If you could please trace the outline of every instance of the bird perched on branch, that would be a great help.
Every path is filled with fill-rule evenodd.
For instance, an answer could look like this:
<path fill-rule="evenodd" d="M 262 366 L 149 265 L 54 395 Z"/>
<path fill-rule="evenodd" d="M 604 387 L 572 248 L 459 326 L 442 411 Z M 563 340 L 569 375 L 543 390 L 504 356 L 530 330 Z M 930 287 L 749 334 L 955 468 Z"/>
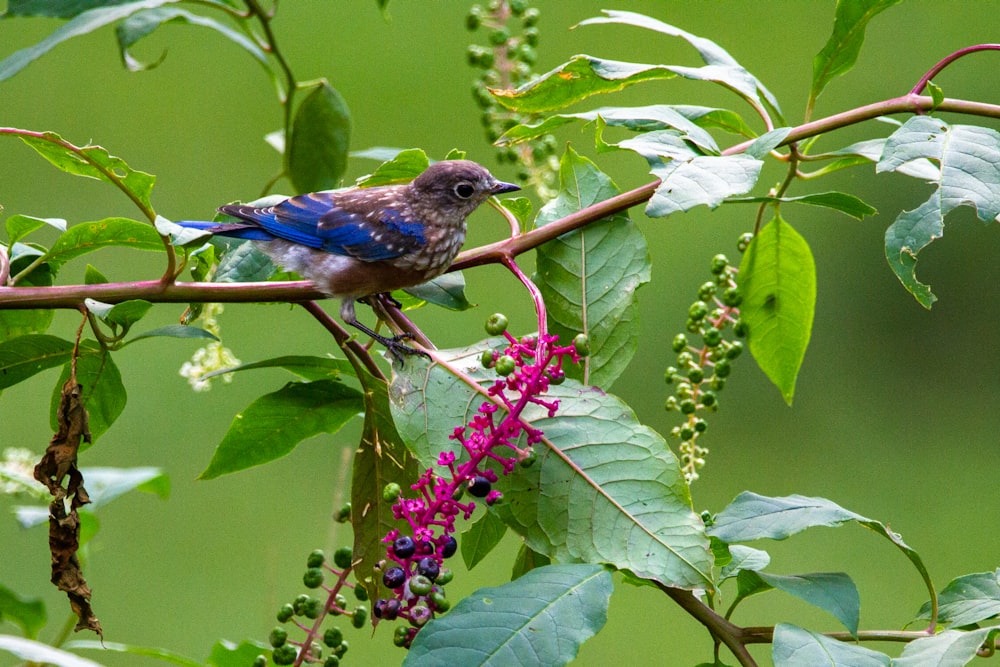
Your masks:
<path fill-rule="evenodd" d="M 446 272 L 465 240 L 467 216 L 491 196 L 521 189 L 517 186 L 496 180 L 482 165 L 466 160 L 450 160 L 433 164 L 409 184 L 310 193 L 287 199 L 276 205 L 260 208 L 249 205 L 233 204 L 220 207 L 219 212 L 241 219 L 233 224 L 182 220 L 178 224 L 225 236 L 258 241 L 260 249 L 277 264 L 314 282 L 322 291 L 341 299 L 340 316 L 345 322 L 361 330 L 394 352 L 415 353 L 396 337 L 383 337 L 357 320 L 354 300 L 424 283 Z"/>

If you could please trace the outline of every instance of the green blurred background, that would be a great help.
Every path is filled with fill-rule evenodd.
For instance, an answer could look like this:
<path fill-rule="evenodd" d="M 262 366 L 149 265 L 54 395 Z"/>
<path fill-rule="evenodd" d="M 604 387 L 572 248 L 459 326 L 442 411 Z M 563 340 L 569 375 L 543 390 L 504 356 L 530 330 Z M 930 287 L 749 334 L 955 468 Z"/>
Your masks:
<path fill-rule="evenodd" d="M 946 237 L 922 253 L 917 273 L 942 299 L 928 313 L 906 293 L 885 265 L 883 231 L 899 212 L 925 200 L 930 186 L 863 168 L 837 175 L 816 187 L 847 189 L 878 207 L 881 215 L 863 222 L 804 206 L 783 211 L 813 246 L 819 282 L 816 322 L 792 409 L 747 357 L 738 362 L 704 441 L 712 453 L 694 490 L 695 509 L 719 510 L 740 491 L 825 496 L 858 513 L 886 522 L 922 554 L 939 588 L 955 576 L 999 566 L 997 463 L 1000 292 L 997 231 L 963 210 L 949 217 Z M 298 593 L 306 553 L 350 540 L 348 532 L 328 519 L 346 494 L 345 464 L 357 442 L 358 425 L 307 442 L 278 463 L 209 482 L 194 482 L 239 409 L 290 379 L 280 371 L 258 371 L 199 395 L 176 372 L 198 345 L 191 341 L 159 339 L 128 347 L 116 355 L 130 398 L 122 418 L 83 457 L 84 466 L 162 466 L 173 482 L 170 500 L 135 493 L 103 509 L 85 570 L 108 641 L 161 646 L 203 659 L 216 639 L 266 638 L 278 606 Z M 280 163 L 261 137 L 280 126 L 280 111 L 266 76 L 242 51 L 203 28 L 167 25 L 135 50 L 147 62 L 167 53 L 162 66 L 141 74 L 123 70 L 109 29 L 67 42 L 0 87 L 0 125 L 57 132 L 77 145 L 91 140 L 158 178 L 153 203 L 168 219 L 205 218 L 222 202 L 255 196 Z M 387 22 L 371 0 L 282 2 L 274 29 L 299 80 L 325 76 L 346 97 L 354 119 L 352 147 L 420 147 L 439 158 L 456 146 L 509 180 L 511 169 L 495 165 L 471 98 L 464 2 L 391 2 Z M 802 117 L 813 59 L 830 34 L 833 1 L 577 1 L 536 3 L 542 11 L 538 71 L 546 71 L 577 53 L 644 62 L 701 64 L 685 43 L 623 26 L 569 27 L 608 8 L 640 11 L 722 44 L 776 94 L 790 123 Z M 643 338 L 629 372 L 612 388 L 652 427 L 666 433 L 676 421 L 663 408 L 662 369 L 672 361 L 669 346 L 717 251 L 736 257 L 735 238 L 753 224 L 750 207 L 724 207 L 654 220 L 632 212 L 649 239 L 654 261 L 652 282 L 640 292 Z M 817 117 L 904 93 L 938 59 L 961 46 L 998 40 L 992 5 L 976 1 L 909 0 L 874 19 L 855 71 L 831 84 L 817 106 Z M 754 545 L 771 551 L 774 573 L 847 570 L 862 592 L 862 628 L 900 628 L 927 598 L 916 573 L 887 542 L 858 527 L 810 531 L 787 542 Z M 708 634 L 659 593 L 619 584 L 605 630 L 582 649 L 575 665 L 619 664 L 623 658 L 687 666 L 712 659 Z M 16 139 L 0 142 L 0 202 L 9 214 L 67 218 L 70 224 L 137 212 L 111 187 L 56 171 Z M 284 354 L 322 354 L 333 351 L 330 339 L 302 310 L 281 306 L 232 305 L 221 318 L 226 343 L 243 362 Z M 467 313 L 417 312 L 414 319 L 441 348 L 479 340 L 486 315 L 502 309 L 519 331 L 532 329 L 530 303 L 513 279 L 498 269 L 468 271 L 468 297 L 481 306 Z M 0 581 L 23 595 L 42 595 L 56 627 L 66 611 L 65 600 L 49 586 L 45 529 L 19 530 L 8 511 L 13 502 L 0 498 Z M 43 450 L 50 437 L 48 411 L 55 370 L 6 391 L 0 399 L 0 445 Z M 744 108 L 734 96 L 708 84 L 677 80 L 644 85 L 582 105 L 676 103 Z M 746 602 L 733 620 L 750 625 L 792 622 L 817 630 L 839 630 L 834 618 L 774 592 Z M 996 55 L 986 53 L 960 61 L 936 81 L 949 96 L 996 102 Z M 66 267 L 60 279 L 78 281 L 88 260 L 114 280 L 151 279 L 162 270 L 153 255 L 104 252 Z M 507 580 L 516 541 L 508 535 L 503 549 L 449 587 L 451 598 Z M 35 43 L 61 24 L 47 19 L 0 20 L 0 57 Z M 403 656 L 383 631 L 373 641 L 362 631 L 350 633 L 349 665 L 396 664 Z M 599 162 L 624 190 L 648 181 L 644 162 L 632 154 L 600 155 Z M 473 216 L 469 246 L 503 237 L 506 224 L 488 210 Z M 874 122 L 821 141 L 829 150 L 890 131 Z M 139 329 L 176 322 L 182 308 L 162 304 Z M 592 155 L 592 133 L 572 126 L 558 137 Z M 50 332 L 70 338 L 78 317 L 61 313 Z M 136 659 L 88 651 L 87 657 L 112 665 L 140 664 Z M 347 181 L 372 169 L 374 162 L 353 160 Z M 766 170 L 758 191 L 781 176 Z M 768 663 L 769 646 L 753 651 Z"/>

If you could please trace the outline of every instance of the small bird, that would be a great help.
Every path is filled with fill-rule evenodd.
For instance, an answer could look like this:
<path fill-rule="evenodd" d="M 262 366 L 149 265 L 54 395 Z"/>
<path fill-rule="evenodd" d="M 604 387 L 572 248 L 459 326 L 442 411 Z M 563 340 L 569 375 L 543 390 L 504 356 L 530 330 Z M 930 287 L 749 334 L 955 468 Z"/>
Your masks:
<path fill-rule="evenodd" d="M 294 271 L 315 283 L 323 292 L 341 299 L 340 317 L 387 347 L 392 352 L 417 353 L 400 342 L 400 337 L 383 337 L 357 320 L 354 300 L 421 284 L 444 273 L 457 255 L 466 236 L 466 218 L 490 196 L 520 190 L 519 186 L 497 180 L 482 166 L 466 159 L 436 162 L 409 184 L 310 193 L 289 198 L 276 205 L 260 208 L 249 205 L 233 204 L 220 207 L 219 212 L 241 219 L 236 224 L 181 220 L 178 224 L 220 235 L 257 241 L 261 250 L 285 270 Z"/>

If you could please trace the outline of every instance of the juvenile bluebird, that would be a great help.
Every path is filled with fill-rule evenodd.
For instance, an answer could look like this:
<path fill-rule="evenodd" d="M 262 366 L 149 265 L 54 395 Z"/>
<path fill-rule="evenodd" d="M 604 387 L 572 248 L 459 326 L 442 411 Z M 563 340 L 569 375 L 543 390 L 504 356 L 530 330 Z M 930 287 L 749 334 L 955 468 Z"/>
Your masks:
<path fill-rule="evenodd" d="M 293 197 L 266 208 L 235 204 L 219 207 L 220 212 L 241 219 L 238 223 L 178 222 L 182 226 L 202 229 L 219 235 L 259 241 L 259 248 L 277 264 L 314 282 L 322 291 L 341 299 L 340 316 L 348 324 L 356 327 L 395 352 L 416 352 L 400 343 L 398 337 L 383 337 L 357 320 L 354 300 L 424 283 L 447 271 L 465 240 L 467 216 L 490 196 L 520 190 L 519 186 L 498 181 L 483 166 L 468 160 L 450 160 L 433 164 L 409 184 L 310 193 Z"/>

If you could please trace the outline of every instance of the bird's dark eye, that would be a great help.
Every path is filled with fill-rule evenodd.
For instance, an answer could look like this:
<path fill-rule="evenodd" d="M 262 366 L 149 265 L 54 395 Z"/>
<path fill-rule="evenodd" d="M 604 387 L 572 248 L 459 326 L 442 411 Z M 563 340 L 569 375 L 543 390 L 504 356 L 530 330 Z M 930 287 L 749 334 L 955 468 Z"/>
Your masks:
<path fill-rule="evenodd" d="M 455 186 L 454 191 L 457 196 L 463 199 L 469 199 L 475 193 L 475 188 L 470 184 L 466 182 L 462 182 Z"/>

